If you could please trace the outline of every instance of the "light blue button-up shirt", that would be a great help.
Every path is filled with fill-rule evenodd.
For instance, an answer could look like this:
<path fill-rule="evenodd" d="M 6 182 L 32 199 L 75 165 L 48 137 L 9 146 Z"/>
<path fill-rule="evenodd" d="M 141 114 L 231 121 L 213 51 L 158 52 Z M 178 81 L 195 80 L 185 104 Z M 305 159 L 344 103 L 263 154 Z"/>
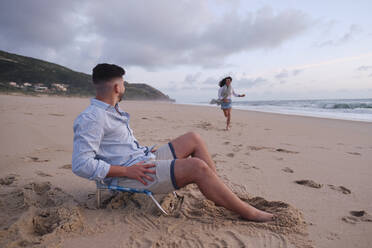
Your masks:
<path fill-rule="evenodd" d="M 110 168 L 110 165 L 116 165 L 129 166 L 142 161 L 148 161 L 156 156 L 151 152 L 149 147 L 145 146 L 140 146 L 133 134 L 133 132 L 129 125 L 130 115 L 119 108 L 93 98 L 90 106 L 86 109 L 75 119 L 73 127 L 74 133 L 74 139 L 72 161 L 72 171 L 77 175 L 92 180 L 104 180 L 108 184 L 112 183 L 113 178 L 105 178 Z"/>

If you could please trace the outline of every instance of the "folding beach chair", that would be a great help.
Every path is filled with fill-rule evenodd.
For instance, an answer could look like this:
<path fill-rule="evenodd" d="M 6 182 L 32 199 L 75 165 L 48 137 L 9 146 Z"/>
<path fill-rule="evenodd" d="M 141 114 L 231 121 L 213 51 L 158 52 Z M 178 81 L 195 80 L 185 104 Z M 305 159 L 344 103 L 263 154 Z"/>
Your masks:
<path fill-rule="evenodd" d="M 151 199 L 159 209 L 164 215 L 168 215 L 168 214 L 161 206 L 158 201 L 154 197 L 152 192 L 147 190 L 141 189 L 130 188 L 113 185 L 108 185 L 104 183 L 101 181 L 96 181 L 96 189 L 97 207 L 100 208 L 101 206 L 101 191 L 103 190 L 107 190 L 123 192 L 138 193 L 140 193 L 145 194 L 151 198 Z"/>

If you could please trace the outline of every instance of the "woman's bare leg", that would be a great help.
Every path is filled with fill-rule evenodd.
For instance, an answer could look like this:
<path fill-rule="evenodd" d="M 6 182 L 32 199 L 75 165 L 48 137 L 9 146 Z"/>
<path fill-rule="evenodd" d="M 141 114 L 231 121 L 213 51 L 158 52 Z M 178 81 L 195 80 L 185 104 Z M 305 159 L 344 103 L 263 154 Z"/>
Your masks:
<path fill-rule="evenodd" d="M 222 109 L 223 112 L 225 117 L 227 118 L 228 112 L 228 110 L 226 109 Z"/>
<path fill-rule="evenodd" d="M 171 141 L 171 145 L 172 144 L 175 151 L 176 157 L 181 159 L 189 157 L 189 156 L 198 158 L 204 161 L 212 170 L 212 171 L 216 172 L 216 169 L 215 164 L 210 155 L 208 151 L 207 146 L 206 144 L 198 133 L 194 132 L 189 132 Z"/>
<path fill-rule="evenodd" d="M 238 214 L 248 220 L 263 222 L 264 221 L 269 221 L 273 219 L 273 215 L 271 214 L 257 209 L 245 202 L 241 200 L 229 189 L 205 162 L 197 158 L 188 158 L 186 159 L 178 159 L 176 160 L 174 169 L 177 187 L 183 187 L 192 183 L 196 183 L 203 194 L 206 198 L 212 201 L 217 205 L 222 206 Z"/>
<path fill-rule="evenodd" d="M 222 109 L 223 112 L 225 117 L 226 117 L 226 129 L 224 130 L 228 130 L 229 116 L 229 109 Z"/>
<path fill-rule="evenodd" d="M 226 130 L 229 130 L 230 126 L 231 116 L 231 108 L 227 109 L 227 117 Z"/>

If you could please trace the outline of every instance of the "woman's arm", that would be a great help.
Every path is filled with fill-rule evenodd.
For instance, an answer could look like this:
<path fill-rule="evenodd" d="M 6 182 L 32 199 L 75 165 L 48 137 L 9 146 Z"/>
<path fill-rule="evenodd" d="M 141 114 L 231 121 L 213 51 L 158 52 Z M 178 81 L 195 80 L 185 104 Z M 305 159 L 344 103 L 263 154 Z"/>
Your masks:
<path fill-rule="evenodd" d="M 236 97 L 243 97 L 246 95 L 244 94 L 238 94 L 233 90 L 232 89 L 232 94 Z"/>

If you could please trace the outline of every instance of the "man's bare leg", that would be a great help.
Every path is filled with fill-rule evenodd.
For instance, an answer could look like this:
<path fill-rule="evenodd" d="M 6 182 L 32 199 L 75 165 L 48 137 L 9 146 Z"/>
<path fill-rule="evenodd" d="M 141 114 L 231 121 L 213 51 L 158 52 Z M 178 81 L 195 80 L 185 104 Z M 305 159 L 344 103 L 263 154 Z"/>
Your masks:
<path fill-rule="evenodd" d="M 200 135 L 195 132 L 189 132 L 171 141 L 172 144 L 175 151 L 176 157 L 180 159 L 189 157 L 189 156 L 198 158 L 202 160 L 215 172 L 216 172 L 216 168 L 215 164 L 210 155 L 207 148 L 206 144 L 200 136 Z"/>
<path fill-rule="evenodd" d="M 272 220 L 274 215 L 257 209 L 245 202 L 239 199 L 218 177 L 214 172 L 203 160 L 196 158 L 187 158 L 185 159 L 177 159 L 174 166 L 175 179 L 178 187 L 183 187 L 192 183 L 196 183 L 203 194 L 206 198 L 212 201 L 217 205 L 222 206 L 238 214 L 248 220 L 263 222 Z"/>

